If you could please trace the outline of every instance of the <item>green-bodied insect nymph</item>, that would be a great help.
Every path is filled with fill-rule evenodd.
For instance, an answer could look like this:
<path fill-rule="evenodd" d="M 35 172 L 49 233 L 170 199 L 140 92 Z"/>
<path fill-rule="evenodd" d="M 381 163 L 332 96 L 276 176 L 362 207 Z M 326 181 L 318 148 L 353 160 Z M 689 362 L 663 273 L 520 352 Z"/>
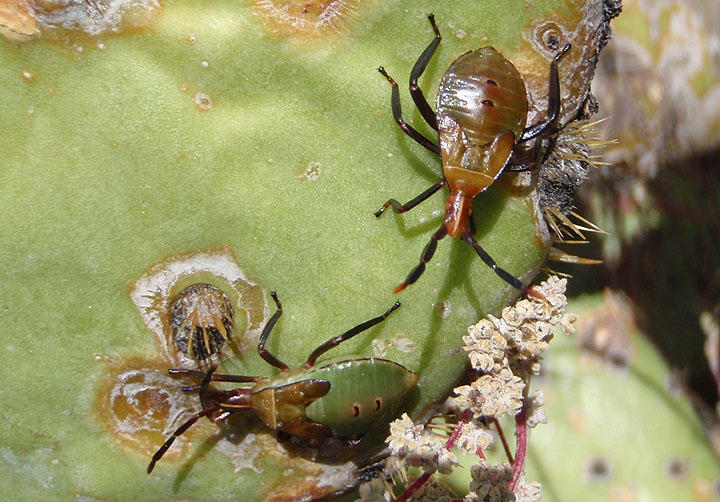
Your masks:
<path fill-rule="evenodd" d="M 171 374 L 184 375 L 201 380 L 201 385 L 184 390 L 198 390 L 203 409 L 184 422 L 155 453 L 147 469 L 148 474 L 177 438 L 202 417 L 206 416 L 214 423 L 222 422 L 234 412 L 251 409 L 273 431 L 309 438 L 328 437 L 357 438 L 378 425 L 387 423 L 397 416 L 405 399 L 418 382 L 418 375 L 393 361 L 376 358 L 352 358 L 314 366 L 317 358 L 332 348 L 383 321 L 400 306 L 399 301 L 381 315 L 364 322 L 318 346 L 301 366 L 294 371 L 264 348 L 269 335 L 282 313 L 282 305 L 274 291 L 272 295 L 278 309 L 265 326 L 258 341 L 258 353 L 265 361 L 281 370 L 276 376 L 267 377 L 215 374 L 216 366 L 211 367 L 207 372 L 181 369 L 170 370 Z M 223 391 L 210 386 L 211 382 L 227 382 L 253 384 Z"/>

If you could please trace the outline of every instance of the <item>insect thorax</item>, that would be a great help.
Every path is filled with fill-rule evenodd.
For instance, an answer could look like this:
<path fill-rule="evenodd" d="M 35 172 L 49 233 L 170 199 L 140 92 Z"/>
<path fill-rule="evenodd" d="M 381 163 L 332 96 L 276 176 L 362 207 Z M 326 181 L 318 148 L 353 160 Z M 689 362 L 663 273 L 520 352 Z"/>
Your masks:
<path fill-rule="evenodd" d="M 306 418 L 306 409 L 314 400 L 326 395 L 330 388 L 330 383 L 324 380 L 312 379 L 305 379 L 279 385 L 267 385 L 262 389 L 252 392 L 250 400 L 250 406 L 269 428 L 274 429 L 287 430 L 287 425 Z M 300 435 L 297 431 L 287 431 Z"/>
<path fill-rule="evenodd" d="M 451 193 L 461 193 L 465 197 L 472 198 L 492 184 L 499 175 L 510 157 L 515 143 L 515 136 L 513 132 L 506 130 L 500 132 L 487 143 L 483 144 L 475 144 L 471 142 L 458 122 L 451 115 L 444 115 L 438 123 L 443 169 Z"/>

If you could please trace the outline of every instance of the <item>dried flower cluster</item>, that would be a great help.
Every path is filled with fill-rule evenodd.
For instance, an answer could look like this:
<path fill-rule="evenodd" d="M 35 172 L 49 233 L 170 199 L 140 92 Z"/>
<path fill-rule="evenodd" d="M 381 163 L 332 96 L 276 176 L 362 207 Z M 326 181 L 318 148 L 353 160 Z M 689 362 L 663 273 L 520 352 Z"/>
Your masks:
<path fill-rule="evenodd" d="M 532 502 L 542 499 L 541 484 L 537 482 L 528 482 L 523 475 L 516 487 L 514 491 L 515 499 L 516 502 Z"/>
<path fill-rule="evenodd" d="M 456 404 L 462 408 L 469 408 L 473 411 L 474 415 L 488 417 L 499 417 L 505 414 L 516 415 L 522 409 L 525 384 L 522 379 L 516 376 L 507 368 L 502 368 L 497 374 L 492 373 L 481 376 L 469 385 L 458 387 L 454 391 L 457 395 Z"/>
<path fill-rule="evenodd" d="M 398 459 L 404 461 L 408 466 L 421 467 L 427 472 L 433 472 L 438 471 L 444 474 L 449 474 L 454 466 L 458 464 L 456 457 L 445 448 L 445 438 L 431 432 L 422 425 L 416 425 L 406 413 L 390 424 L 390 435 L 388 442 L 392 455 Z"/>
<path fill-rule="evenodd" d="M 450 490 L 441 484 L 436 479 L 432 478 L 417 491 L 415 493 L 413 497 L 413 502 L 453 502 L 458 499 L 451 496 Z"/>
<path fill-rule="evenodd" d="M 464 498 L 465 502 L 499 502 L 514 501 L 515 497 L 509 488 L 509 484 L 513 476 L 513 469 L 511 465 L 507 463 L 503 463 L 498 465 L 493 465 L 484 460 L 480 460 L 478 464 L 472 466 L 471 471 L 472 481 L 470 485 L 470 493 Z"/>
<path fill-rule="evenodd" d="M 484 426 L 480 426 L 476 421 L 471 421 L 464 426 L 458 439 L 456 445 L 458 447 L 467 453 L 475 454 L 479 451 L 484 451 L 488 449 L 493 442 L 493 435 Z"/>
<path fill-rule="evenodd" d="M 573 332 L 576 315 L 564 312 L 567 300 L 564 294 L 567 279 L 551 278 L 534 289 L 546 297 L 545 301 L 534 298 L 520 300 L 513 306 L 505 307 L 499 319 L 491 315 L 468 329 L 468 335 L 463 338 L 473 368 L 486 373 L 499 374 L 505 367 L 524 378 L 528 369 L 533 375 L 539 372 L 539 360 L 553 335 L 553 327 L 559 324 L 564 332 Z"/>
<path fill-rule="evenodd" d="M 454 446 L 480 457 L 479 463 L 471 467 L 472 481 L 469 494 L 463 499 L 468 502 L 485 501 L 508 501 L 529 502 L 542 499 L 540 483 L 528 483 L 523 474 L 528 427 L 547 422 L 547 416 L 542 408 L 543 398 L 540 392 L 529 394 L 530 377 L 539 373 L 541 356 L 553 336 L 554 327 L 559 325 L 564 333 L 574 331 L 576 316 L 565 312 L 567 301 L 565 296 L 566 280 L 551 277 L 535 289 L 536 297 L 520 300 L 514 306 L 505 308 L 499 318 L 491 315 L 468 329 L 468 335 L 463 338 L 473 369 L 478 373 L 477 380 L 454 389 L 455 397 L 448 400 L 448 407 L 455 410 L 460 418 L 455 430 L 449 439 L 430 432 L 425 426 L 415 424 L 406 414 L 391 424 L 387 441 L 391 454 L 386 470 L 397 472 L 404 478 L 406 466 L 421 467 L 425 473 L 396 500 L 421 500 L 425 502 L 452 500 L 430 475 L 435 472 L 449 473 L 458 462 L 449 450 Z M 483 453 L 493 442 L 493 435 L 486 424 L 494 424 L 508 456 L 509 463 L 493 465 L 486 461 Z M 497 419 L 505 415 L 515 416 L 517 441 L 516 453 L 513 458 Z M 364 502 L 388 500 L 386 483 L 363 484 L 360 501 Z"/>

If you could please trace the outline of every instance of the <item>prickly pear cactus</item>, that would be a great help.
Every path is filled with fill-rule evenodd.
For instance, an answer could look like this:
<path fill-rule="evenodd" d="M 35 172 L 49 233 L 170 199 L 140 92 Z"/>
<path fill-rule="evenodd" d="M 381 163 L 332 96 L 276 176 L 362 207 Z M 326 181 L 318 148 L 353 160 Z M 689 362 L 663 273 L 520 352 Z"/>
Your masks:
<path fill-rule="evenodd" d="M 542 484 L 542 500 L 559 501 L 584 500 L 593 501 L 646 499 L 656 501 L 695 500 L 708 502 L 717 499 L 719 465 L 704 429 L 677 377 L 673 375 L 657 350 L 635 325 L 635 308 L 623 294 L 607 290 L 602 294 L 589 295 L 570 301 L 568 309 L 578 313 L 577 332 L 572 336 L 556 335 L 543 363 L 543 373 L 534 382 L 543 395 L 547 422 L 530 430 L 526 479 Z M 458 494 L 466 493 L 471 482 L 470 465 L 479 462 L 476 456 L 460 455 L 462 468 L 456 468 L 450 476 L 442 479 Z M 497 445 L 487 454 L 490 459 L 503 459 L 502 449 Z"/>
<path fill-rule="evenodd" d="M 268 292 L 278 290 L 286 310 L 268 344 L 271 352 L 294 367 L 318 344 L 385 310 L 396 298 L 390 293 L 416 263 L 429 235 L 440 224 L 444 196 L 438 195 L 409 214 L 375 219 L 371 214 L 390 196 L 406 201 L 440 179 L 440 161 L 404 135 L 391 120 L 389 85 L 375 70 L 380 63 L 401 82 L 432 37 L 425 15 L 433 10 L 445 39 L 420 82 L 431 97 L 448 63 L 465 51 L 493 43 L 524 74 L 531 97 L 530 122 L 544 114 L 549 63 L 559 39 L 575 44 L 560 66 L 564 119 L 574 114 L 585 98 L 602 32 L 597 2 L 498 2 L 438 4 L 431 2 L 291 2 L 13 1 L 0 6 L 0 97 L 4 104 L 0 132 L 3 190 L 0 199 L 0 317 L 4 325 L 0 367 L 1 380 L 0 482 L 21 499 L 84 497 L 121 500 L 301 500 L 342 492 L 357 483 L 356 468 L 366 461 L 357 451 L 330 444 L 327 458 L 319 458 L 317 449 L 278 443 L 258 421 L 241 415 L 221 428 L 203 420 L 180 438 L 150 477 L 144 472 L 150 456 L 173 430 L 201 407 L 195 394 L 181 392 L 183 383 L 166 375 L 167 368 L 196 363 L 196 351 L 178 351 L 174 337 L 188 325 L 206 322 L 173 319 L 173 303 L 188 286 L 205 283 L 219 290 L 220 317 L 212 349 L 224 372 L 267 376 L 274 372 L 254 351 L 259 332 L 273 310 Z M 497 311 L 517 294 L 462 243 L 446 239 L 422 279 L 402 294 L 403 307 L 380 327 L 334 350 L 334 355 L 381 356 L 399 362 L 421 376 L 407 409 L 415 418 L 449 391 L 466 366 L 460 334 L 485 313 Z M 522 184 L 510 180 L 493 187 L 475 203 L 478 241 L 506 270 L 528 281 L 538 271 L 549 247 L 547 235 Z M 405 118 L 430 135 L 404 92 Z M 386 430 L 368 436 L 362 452 L 371 451 Z"/>

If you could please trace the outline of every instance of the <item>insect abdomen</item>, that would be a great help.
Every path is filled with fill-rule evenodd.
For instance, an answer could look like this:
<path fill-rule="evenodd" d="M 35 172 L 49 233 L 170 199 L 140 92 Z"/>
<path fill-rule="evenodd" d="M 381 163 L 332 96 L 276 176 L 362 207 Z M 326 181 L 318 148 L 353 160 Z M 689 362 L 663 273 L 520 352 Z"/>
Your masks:
<path fill-rule="evenodd" d="M 417 374 L 408 370 L 398 363 L 382 359 L 369 358 L 343 361 L 319 367 L 312 373 L 312 377 L 329 381 L 331 385 L 329 393 L 311 404 L 307 407 L 306 413 L 309 419 L 323 424 L 330 428 L 336 437 L 354 437 L 365 433 L 376 425 L 388 422 L 396 417 L 400 407 L 410 391 L 417 382 Z"/>
<path fill-rule="evenodd" d="M 461 55 L 452 63 L 440 82 L 437 97 L 437 114 L 439 118 L 448 114 L 453 117 L 473 144 L 482 145 L 491 141 L 502 131 L 511 130 L 517 138 L 524 128 L 527 116 L 528 106 L 526 91 L 522 78 L 514 66 L 493 47 L 487 46 Z"/>

